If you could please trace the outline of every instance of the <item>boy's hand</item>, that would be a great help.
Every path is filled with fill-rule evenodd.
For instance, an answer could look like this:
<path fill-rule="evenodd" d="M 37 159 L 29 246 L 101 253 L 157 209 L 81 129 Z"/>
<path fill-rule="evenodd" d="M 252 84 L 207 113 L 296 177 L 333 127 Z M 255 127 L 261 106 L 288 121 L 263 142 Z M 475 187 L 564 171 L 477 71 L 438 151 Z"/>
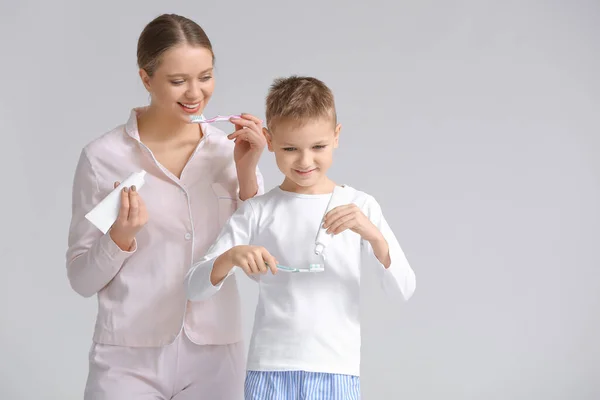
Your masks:
<path fill-rule="evenodd" d="M 348 229 L 349 229 L 360 235 L 364 240 L 371 241 L 376 240 L 381 238 L 381 233 L 377 228 L 360 209 L 359 207 L 354 204 L 345 205 L 336 207 L 325 215 L 323 227 L 327 229 L 327 233 L 332 233 L 336 235 Z"/>
<path fill-rule="evenodd" d="M 383 264 L 385 268 L 389 268 L 391 262 L 388 243 L 381 232 L 355 204 L 351 204 L 336 207 L 326 214 L 323 227 L 326 228 L 328 233 L 338 234 L 348 229 L 357 233 L 365 240 L 371 243 L 375 255 L 379 261 Z"/>
<path fill-rule="evenodd" d="M 259 246 L 242 245 L 240 246 L 236 246 L 228 251 L 228 257 L 232 265 L 241 267 L 247 275 L 264 274 L 270 269 L 273 274 L 277 274 L 277 262 L 273 256 L 263 247 Z"/>

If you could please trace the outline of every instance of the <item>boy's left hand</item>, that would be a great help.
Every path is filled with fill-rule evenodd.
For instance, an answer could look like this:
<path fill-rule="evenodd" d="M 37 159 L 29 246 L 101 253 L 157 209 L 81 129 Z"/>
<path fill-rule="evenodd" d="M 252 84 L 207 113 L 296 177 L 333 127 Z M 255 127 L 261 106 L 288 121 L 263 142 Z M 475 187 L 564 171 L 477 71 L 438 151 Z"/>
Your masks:
<path fill-rule="evenodd" d="M 348 229 L 349 229 L 358 234 L 365 240 L 370 241 L 377 239 L 382 235 L 377 228 L 360 209 L 359 207 L 354 204 L 349 204 L 347 205 L 339 206 L 334 208 L 325 215 L 323 227 L 327 229 L 327 233 L 332 233 L 336 235 Z"/>

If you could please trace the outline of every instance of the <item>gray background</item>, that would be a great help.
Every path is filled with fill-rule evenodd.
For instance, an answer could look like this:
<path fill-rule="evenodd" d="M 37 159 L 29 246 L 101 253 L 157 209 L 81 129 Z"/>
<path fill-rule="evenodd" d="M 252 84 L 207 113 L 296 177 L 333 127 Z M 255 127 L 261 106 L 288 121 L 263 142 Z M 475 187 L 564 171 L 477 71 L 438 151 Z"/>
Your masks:
<path fill-rule="evenodd" d="M 600 306 L 599 239 L 600 163 L 597 156 L 600 143 L 600 1 L 387 1 L 347 2 L 187 1 L 168 6 L 166 1 L 54 2 L 1 0 L 0 13 L 0 124 L 3 173 L 0 314 L 0 399 L 81 399 L 87 372 L 87 359 L 96 311 L 96 299 L 82 299 L 69 288 L 64 263 L 70 208 L 71 182 L 81 146 L 127 119 L 131 107 L 147 104 L 147 95 L 138 79 L 135 61 L 136 41 L 144 25 L 161 12 L 175 12 L 193 18 L 204 27 L 213 42 L 217 58 L 217 89 L 205 114 L 252 112 L 264 118 L 264 96 L 273 78 L 294 73 L 316 75 L 334 89 L 343 130 L 332 177 L 370 193 L 379 200 L 417 274 L 417 291 L 409 304 L 388 304 L 371 277 L 364 286 L 362 383 L 364 399 L 596 399 L 600 397 Z M 257 288 L 249 279 L 241 279 L 246 335 L 250 333 Z M 266 152 L 261 163 L 269 189 L 282 180 L 270 153 Z"/>

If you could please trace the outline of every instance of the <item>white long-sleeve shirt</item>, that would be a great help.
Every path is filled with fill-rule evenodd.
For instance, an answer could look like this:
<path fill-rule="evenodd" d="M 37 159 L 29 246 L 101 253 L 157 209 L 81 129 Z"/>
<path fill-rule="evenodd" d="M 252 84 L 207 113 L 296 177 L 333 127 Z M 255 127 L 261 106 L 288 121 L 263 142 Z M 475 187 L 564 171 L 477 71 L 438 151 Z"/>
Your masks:
<path fill-rule="evenodd" d="M 388 243 L 391 263 L 387 270 L 377 259 L 370 244 L 354 232 L 347 230 L 335 236 L 327 246 L 324 253 L 326 257 L 324 272 L 292 273 L 280 271 L 275 275 L 269 273 L 258 276 L 259 294 L 249 352 L 247 369 L 264 371 L 295 370 L 344 374 L 359 376 L 360 362 L 360 314 L 359 307 L 361 270 L 378 273 L 385 291 L 408 301 L 415 289 L 415 276 L 395 236 L 384 217 L 380 206 L 372 196 L 345 185 L 347 203 L 355 203 L 380 230 Z M 284 191 L 277 187 L 264 194 L 248 200 L 232 215 L 205 256 L 191 268 L 186 277 L 186 289 L 191 300 L 206 300 L 222 289 L 223 283 L 232 278 L 231 273 L 215 287 L 210 283 L 210 276 L 215 258 L 236 245 L 253 245 L 265 247 L 283 266 L 304 268 L 314 261 L 315 238 L 332 194 L 301 194 Z"/>

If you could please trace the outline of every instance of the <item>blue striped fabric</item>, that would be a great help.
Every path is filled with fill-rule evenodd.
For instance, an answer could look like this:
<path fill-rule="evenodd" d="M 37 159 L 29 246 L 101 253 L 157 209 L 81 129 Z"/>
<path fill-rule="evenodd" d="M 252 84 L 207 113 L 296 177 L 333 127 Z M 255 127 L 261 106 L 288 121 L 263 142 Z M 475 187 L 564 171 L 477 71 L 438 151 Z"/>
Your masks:
<path fill-rule="evenodd" d="M 336 374 L 299 371 L 247 371 L 245 386 L 245 400 L 360 400 L 360 378 L 356 376 Z"/>

